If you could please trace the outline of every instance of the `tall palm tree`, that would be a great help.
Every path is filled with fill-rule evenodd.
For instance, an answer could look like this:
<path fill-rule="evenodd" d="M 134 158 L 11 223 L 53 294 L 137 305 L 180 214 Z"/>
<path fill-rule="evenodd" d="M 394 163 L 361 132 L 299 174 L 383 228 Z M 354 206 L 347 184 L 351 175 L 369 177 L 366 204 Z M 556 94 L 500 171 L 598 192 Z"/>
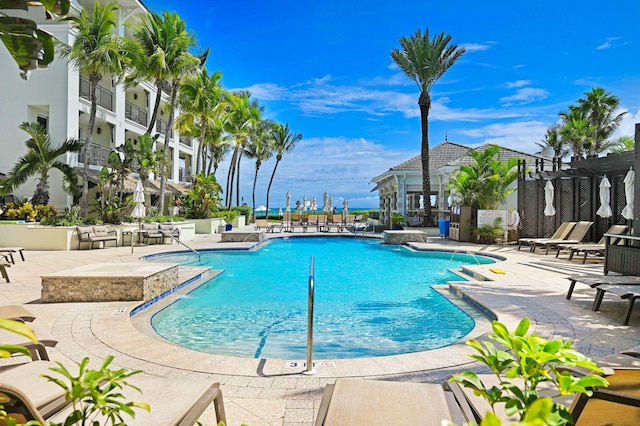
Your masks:
<path fill-rule="evenodd" d="M 284 125 L 280 123 L 274 123 L 272 127 L 273 146 L 273 150 L 276 156 L 276 160 L 270 179 L 267 190 L 266 199 L 266 203 L 267 213 L 269 210 L 269 197 L 270 191 L 278 165 L 282 159 L 284 154 L 292 151 L 298 141 L 299 142 L 303 136 L 301 132 L 292 132 L 289 127 L 288 123 Z"/>
<path fill-rule="evenodd" d="M 542 154 L 544 150 L 548 147 L 553 149 L 554 155 L 554 160 L 556 161 L 570 154 L 570 150 L 565 146 L 565 141 L 562 137 L 562 132 L 561 134 L 562 127 L 556 124 L 548 128 L 545 134 L 544 139 L 540 142 L 536 142 L 536 145 L 542 148 L 537 154 Z"/>
<path fill-rule="evenodd" d="M 165 158 L 159 168 L 160 180 L 160 211 L 164 212 L 164 199 L 166 183 L 166 168 L 163 164 L 168 163 L 167 156 L 169 143 L 173 136 L 173 131 L 178 91 L 183 77 L 192 74 L 207 57 L 198 58 L 188 51 L 195 46 L 195 38 L 186 30 L 186 24 L 176 12 L 163 11 L 162 15 L 150 13 L 142 18 L 139 26 L 134 29 L 133 36 L 139 47 L 134 63 L 135 70 L 129 82 L 141 80 L 150 80 L 156 85 L 156 98 L 147 133 L 150 134 L 155 124 L 163 90 L 169 90 L 170 101 L 169 103 L 170 113 L 162 152 Z"/>
<path fill-rule="evenodd" d="M 443 33 L 437 34 L 430 40 L 428 28 L 423 35 L 419 29 L 409 38 L 401 37 L 400 41 L 401 49 L 392 49 L 391 57 L 407 76 L 416 83 L 420 91 L 420 96 L 418 102 L 420 108 L 422 137 L 421 146 L 421 158 L 423 179 L 424 219 L 423 226 L 435 226 L 431 209 L 430 197 L 431 187 L 430 183 L 428 117 L 431 104 L 431 97 L 430 92 L 433 86 L 464 53 L 465 49 L 451 43 L 451 36 Z"/>
<path fill-rule="evenodd" d="M 201 71 L 192 76 L 185 78 L 180 87 L 179 96 L 179 102 L 181 113 L 176 122 L 182 134 L 183 128 L 187 133 L 197 122 L 199 129 L 198 139 L 200 143 L 196 160 L 196 174 L 205 169 L 207 145 L 205 141 L 208 128 L 214 126 L 216 121 L 226 110 L 225 93 L 220 84 L 222 73 L 218 71 L 210 75 L 204 66 Z"/>
<path fill-rule="evenodd" d="M 627 136 L 622 136 L 613 141 L 614 145 L 611 150 L 611 152 L 619 154 L 626 152 L 633 151 L 635 150 L 635 140 L 633 136 L 625 135 Z"/>
<path fill-rule="evenodd" d="M 81 214 L 86 217 L 88 213 L 88 192 L 90 148 L 92 142 L 97 110 L 97 92 L 98 84 L 104 76 L 111 77 L 121 77 L 127 63 L 123 40 L 112 33 L 117 24 L 115 11 L 119 8 L 116 3 L 109 3 L 103 7 L 97 0 L 91 13 L 83 7 L 77 16 L 70 16 L 64 19 L 70 22 L 77 28 L 77 35 L 71 45 L 59 45 L 59 52 L 82 74 L 88 78 L 91 104 L 87 135 L 84 142 L 84 151 L 83 184 L 81 202 Z"/>
<path fill-rule="evenodd" d="M 0 194 L 5 195 L 12 193 L 15 189 L 23 184 L 32 176 L 39 175 L 39 179 L 32 200 L 33 204 L 49 204 L 49 194 L 48 183 L 50 170 L 56 169 L 62 172 L 65 186 L 71 193 L 75 192 L 77 184 L 77 177 L 73 168 L 64 162 L 59 160 L 59 157 L 67 153 L 77 153 L 81 151 L 83 145 L 80 141 L 73 139 L 68 139 L 55 148 L 51 139 L 45 128 L 38 123 L 23 122 L 19 127 L 31 137 L 25 143 L 28 149 L 27 153 L 19 159 L 5 179 L 0 182 Z"/>
<path fill-rule="evenodd" d="M 614 132 L 619 126 L 626 112 L 616 114 L 620 101 L 618 97 L 608 92 L 603 88 L 592 88 L 592 91 L 584 93 L 585 97 L 579 100 L 577 108 L 583 112 L 586 116 L 592 129 L 592 145 L 589 154 L 594 155 L 604 152 L 614 144 L 608 140 Z"/>
<path fill-rule="evenodd" d="M 227 122 L 227 131 L 231 134 L 235 141 L 235 145 L 228 173 L 226 194 L 227 198 L 227 207 L 231 207 L 233 196 L 233 185 L 235 179 L 236 187 L 236 204 L 240 205 L 240 167 L 242 155 L 248 141 L 250 132 L 253 126 L 260 121 L 261 109 L 257 103 L 250 100 L 250 93 L 244 92 L 233 94 L 229 98 L 229 116 Z"/>
<path fill-rule="evenodd" d="M 270 131 L 271 125 L 268 121 L 261 121 L 251 130 L 251 137 L 244 150 L 244 155 L 251 159 L 255 159 L 255 171 L 252 194 L 252 211 L 255 212 L 255 194 L 259 170 L 263 162 L 267 160 L 273 156 L 272 143 L 272 135 Z M 253 217 L 255 222 L 255 214 Z M 267 218 L 268 216 L 268 209 L 267 211 Z"/>

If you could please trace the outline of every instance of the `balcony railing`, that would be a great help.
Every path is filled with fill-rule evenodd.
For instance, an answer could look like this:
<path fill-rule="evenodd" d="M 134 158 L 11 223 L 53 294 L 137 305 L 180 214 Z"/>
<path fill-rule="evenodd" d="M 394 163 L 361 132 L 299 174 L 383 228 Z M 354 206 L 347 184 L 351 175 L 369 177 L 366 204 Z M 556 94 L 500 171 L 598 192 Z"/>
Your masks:
<path fill-rule="evenodd" d="M 125 102 L 125 118 L 144 126 L 147 126 L 148 114 L 146 110 L 140 107 L 129 102 Z"/>
<path fill-rule="evenodd" d="M 181 182 L 188 182 L 190 181 L 191 173 L 190 169 L 183 168 L 179 168 L 178 172 L 178 180 Z"/>
<path fill-rule="evenodd" d="M 91 144 L 89 150 L 89 165 L 103 167 L 108 165 L 108 159 L 111 149 L 98 144 Z M 78 162 L 84 164 L 84 150 L 78 154 Z"/>
<path fill-rule="evenodd" d="M 166 136 L 167 134 L 168 127 L 168 123 L 164 120 L 157 118 L 156 121 L 156 132 Z"/>
<path fill-rule="evenodd" d="M 96 93 L 97 99 L 97 105 L 109 110 L 113 112 L 112 102 L 113 104 L 113 95 L 111 91 L 99 85 L 98 84 Z M 80 97 L 91 101 L 90 85 L 89 80 L 83 77 L 80 77 Z"/>
<path fill-rule="evenodd" d="M 180 136 L 180 143 L 187 146 L 191 147 L 192 145 L 193 138 L 191 137 Z"/>

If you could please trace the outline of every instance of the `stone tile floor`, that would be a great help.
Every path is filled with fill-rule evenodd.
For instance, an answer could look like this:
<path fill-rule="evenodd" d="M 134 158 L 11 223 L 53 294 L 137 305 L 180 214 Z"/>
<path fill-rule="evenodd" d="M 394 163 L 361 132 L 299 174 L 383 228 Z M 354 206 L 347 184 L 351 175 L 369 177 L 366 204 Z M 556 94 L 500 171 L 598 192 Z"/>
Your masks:
<path fill-rule="evenodd" d="M 136 247 L 132 255 L 130 247 L 60 252 L 28 251 L 25 262 L 18 261 L 9 270 L 11 284 L 0 283 L 0 304 L 23 304 L 38 317 L 37 321 L 48 328 L 59 340 L 59 344 L 50 350 L 51 358 L 69 365 L 87 356 L 98 362 L 108 355 L 115 355 L 115 366 L 143 370 L 148 374 L 172 378 L 185 376 L 220 381 L 229 425 L 311 425 L 318 409 L 324 386 L 339 377 L 352 377 L 404 381 L 441 383 L 451 374 L 468 369 L 481 369 L 465 355 L 471 352 L 463 343 L 432 351 L 387 357 L 335 361 L 334 366 L 318 366 L 315 376 L 302 375 L 303 368 L 288 368 L 287 360 L 264 360 L 235 358 L 199 353 L 163 341 L 135 328 L 133 322 L 145 322 L 135 316 L 132 322 L 128 312 L 139 304 L 130 302 L 43 304 L 39 302 L 41 286 L 40 276 L 96 262 L 122 263 L 137 262 L 141 256 L 166 251 L 180 250 L 180 246 L 167 244 Z M 628 327 L 621 324 L 627 302 L 614 298 L 606 298 L 599 313 L 590 310 L 595 291 L 579 285 L 570 301 L 564 297 L 568 288 L 567 276 L 579 272 L 602 273 L 602 264 L 582 264 L 539 254 L 517 251 L 515 246 L 486 246 L 454 242 L 436 237 L 425 243 L 411 243 L 414 248 L 470 251 L 505 257 L 499 266 L 506 274 L 495 274 L 489 270 L 490 265 L 469 266 L 470 273 L 487 277 L 490 281 L 461 281 L 450 285 L 512 328 L 523 316 L 531 317 L 535 332 L 549 338 L 571 339 L 579 350 L 594 357 L 609 355 L 640 344 L 640 311 L 634 314 Z M 191 239 L 188 244 L 196 249 L 220 245 L 218 234 Z M 478 325 L 471 336 L 478 336 L 488 331 L 488 322 L 482 314 L 475 312 Z M 215 425 L 213 411 L 211 407 L 202 418 L 203 425 Z M 444 287 L 440 290 L 457 303 L 463 303 Z M 189 271 L 180 271 L 186 280 Z M 22 362 L 15 359 L 6 362 Z"/>

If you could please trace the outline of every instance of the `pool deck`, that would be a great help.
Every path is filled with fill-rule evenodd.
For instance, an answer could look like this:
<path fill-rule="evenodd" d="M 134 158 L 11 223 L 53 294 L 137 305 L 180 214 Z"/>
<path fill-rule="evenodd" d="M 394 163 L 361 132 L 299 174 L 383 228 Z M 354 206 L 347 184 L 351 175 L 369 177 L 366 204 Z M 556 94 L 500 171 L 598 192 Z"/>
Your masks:
<path fill-rule="evenodd" d="M 323 360 L 318 362 L 316 375 L 303 375 L 303 360 L 271 360 L 247 359 L 199 353 L 157 339 L 135 327 L 128 314 L 140 302 L 61 303 L 40 304 L 41 276 L 95 263 L 112 263 L 116 272 L 119 264 L 138 262 L 141 256 L 163 252 L 181 250 L 182 246 L 166 244 L 136 247 L 133 255 L 130 247 L 75 251 L 25 251 L 26 262 L 18 260 L 8 270 L 12 283 L 0 282 L 0 304 L 22 304 L 37 316 L 37 321 L 59 339 L 59 345 L 48 350 L 52 358 L 69 366 L 87 356 L 97 362 L 109 355 L 115 355 L 114 365 L 168 378 L 189 377 L 220 381 L 229 425 L 312 425 L 326 384 L 340 377 L 356 377 L 402 381 L 441 383 L 451 374 L 468 369 L 480 369 L 467 355 L 472 351 L 462 343 L 431 351 L 396 356 L 350 360 Z M 564 299 L 569 285 L 567 276 L 581 272 L 602 273 L 602 264 L 583 264 L 518 250 L 514 245 L 487 246 L 455 242 L 431 236 L 426 243 L 410 243 L 415 248 L 476 252 L 507 258 L 498 265 L 506 274 L 497 274 L 488 269 L 493 265 L 474 265 L 467 268 L 478 277 L 486 277 L 492 281 L 470 281 L 453 284 L 457 289 L 512 328 L 524 315 L 532 319 L 533 331 L 547 338 L 571 339 L 579 351 L 594 357 L 606 356 L 637 345 L 640 341 L 640 316 L 636 311 L 627 327 L 622 325 L 626 302 L 618 298 L 607 298 L 598 313 L 590 308 L 596 292 L 578 285 L 571 300 Z M 219 233 L 190 240 L 188 244 L 197 249 L 209 247 L 247 247 L 256 243 L 220 243 Z M 184 281 L 202 272 L 200 268 L 180 268 L 180 281 Z M 215 425 L 211 407 L 201 419 L 203 425 Z M 488 328 L 488 321 L 480 321 L 472 336 L 482 335 Z M 18 357 L 1 361 L 5 364 L 25 361 Z M 293 234 L 267 234 L 268 238 L 289 237 Z M 134 322 L 144 322 L 144 317 L 135 315 Z"/>

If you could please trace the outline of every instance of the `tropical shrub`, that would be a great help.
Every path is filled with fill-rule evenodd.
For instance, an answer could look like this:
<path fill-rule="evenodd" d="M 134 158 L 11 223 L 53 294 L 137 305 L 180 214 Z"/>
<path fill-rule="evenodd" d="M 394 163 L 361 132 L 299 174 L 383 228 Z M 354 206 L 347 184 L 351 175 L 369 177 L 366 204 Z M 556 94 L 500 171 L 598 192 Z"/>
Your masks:
<path fill-rule="evenodd" d="M 593 361 L 574 349 L 569 341 L 558 339 L 549 341 L 535 334 L 527 335 L 530 325 L 530 319 L 524 318 L 513 332 L 509 331 L 505 325 L 497 321 L 493 321 L 492 326 L 493 334 L 488 337 L 497 343 L 499 348 L 490 341 L 481 342 L 474 339 L 465 342 L 478 352 L 470 357 L 486 365 L 499 380 L 499 384 L 487 387 L 476 373 L 468 371 L 453 376 L 451 380 L 473 390 L 474 394 L 483 397 L 492 406 L 492 411 L 487 417 L 487 424 L 494 425 L 501 424 L 495 415 L 497 404 L 504 404 L 504 410 L 508 416 L 517 416 L 526 424 L 562 425 L 574 423 L 568 408 L 554 402 L 551 397 L 540 397 L 538 386 L 542 383 L 550 384 L 556 396 L 580 393 L 588 395 L 592 394 L 590 388 L 608 386 L 606 379 L 596 374 L 576 377 L 567 367 L 578 367 L 594 373 L 603 373 Z M 532 419 L 539 419 L 537 423 Z"/>
<path fill-rule="evenodd" d="M 181 200 L 186 217 L 192 219 L 205 219 L 211 217 L 212 213 L 216 211 L 220 208 L 221 199 L 220 195 L 222 190 L 214 175 L 209 175 L 199 174 L 194 177 L 194 182 L 192 188 L 187 191 L 186 195 L 181 198 Z"/>
<path fill-rule="evenodd" d="M 24 220 L 28 222 L 34 222 L 51 217 L 57 216 L 57 211 L 55 207 L 51 205 L 34 205 L 29 202 L 25 202 L 18 206 L 14 203 L 7 203 L 3 209 L 4 211 L 3 216 L 11 220 Z"/>
<path fill-rule="evenodd" d="M 406 222 L 405 216 L 399 213 L 393 213 L 391 219 L 393 227 L 394 226 L 404 226 Z"/>

